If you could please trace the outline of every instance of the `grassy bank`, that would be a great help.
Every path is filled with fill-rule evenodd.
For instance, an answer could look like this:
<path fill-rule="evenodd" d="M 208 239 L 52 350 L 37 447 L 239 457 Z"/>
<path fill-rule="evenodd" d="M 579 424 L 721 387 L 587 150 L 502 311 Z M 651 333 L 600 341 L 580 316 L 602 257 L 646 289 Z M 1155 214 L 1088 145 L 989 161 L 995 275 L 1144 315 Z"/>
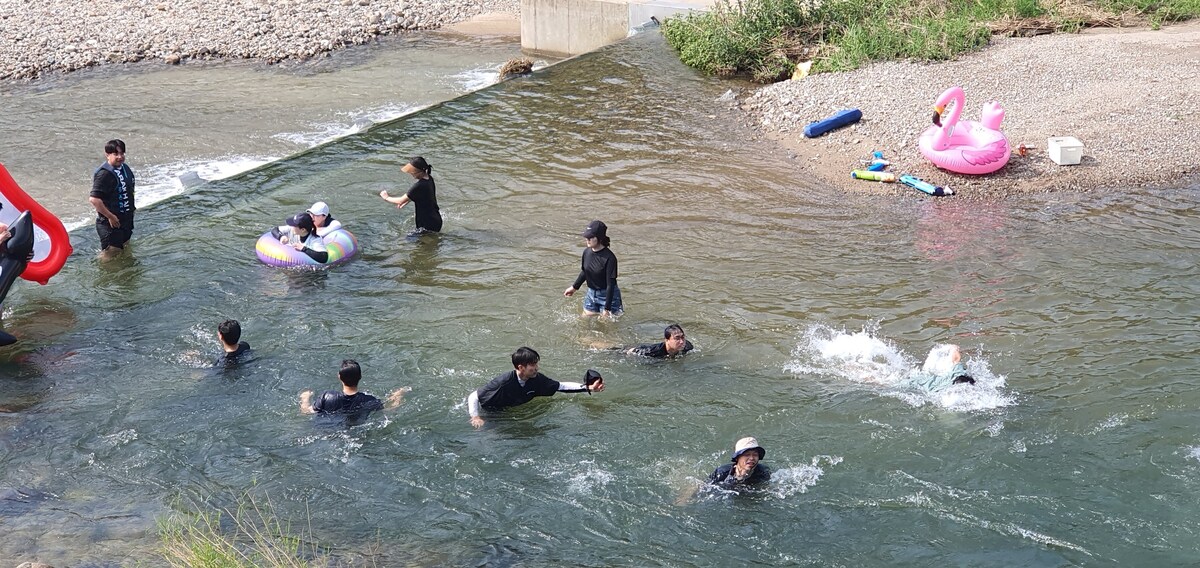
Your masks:
<path fill-rule="evenodd" d="M 159 551 L 166 563 L 174 568 L 306 568 L 342 566 L 347 564 L 330 556 L 327 550 L 313 543 L 310 528 L 298 529 L 277 517 L 269 499 L 255 499 L 245 496 L 234 509 L 202 509 L 176 513 L 159 520 Z"/>
<path fill-rule="evenodd" d="M 662 25 L 664 35 L 686 64 L 716 76 L 748 76 L 759 82 L 771 82 L 791 76 L 798 62 L 813 61 L 813 72 L 851 70 L 872 61 L 893 59 L 944 60 L 985 45 L 992 34 L 1029 35 L 1061 31 L 1074 32 L 1086 27 L 1143 24 L 1155 26 L 1200 17 L 1200 0 L 1090 0 L 1087 4 L 1071 0 L 719 0 L 711 11 L 670 19 Z"/>

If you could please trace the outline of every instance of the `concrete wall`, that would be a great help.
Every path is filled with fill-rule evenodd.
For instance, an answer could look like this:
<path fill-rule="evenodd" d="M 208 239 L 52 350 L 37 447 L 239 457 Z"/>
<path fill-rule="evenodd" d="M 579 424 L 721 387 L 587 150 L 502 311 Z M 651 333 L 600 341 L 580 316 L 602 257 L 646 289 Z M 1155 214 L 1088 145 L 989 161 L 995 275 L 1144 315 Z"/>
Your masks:
<path fill-rule="evenodd" d="M 648 22 L 653 15 L 660 20 L 692 10 L 707 10 L 715 0 L 522 0 L 521 27 L 522 50 L 530 54 L 560 57 L 573 56 L 589 52 L 627 37 L 631 29 Z"/>
<path fill-rule="evenodd" d="M 562 57 L 586 53 L 627 37 L 629 28 L 627 4 L 623 1 L 595 0 L 522 0 L 521 28 L 522 48 L 525 52 Z"/>

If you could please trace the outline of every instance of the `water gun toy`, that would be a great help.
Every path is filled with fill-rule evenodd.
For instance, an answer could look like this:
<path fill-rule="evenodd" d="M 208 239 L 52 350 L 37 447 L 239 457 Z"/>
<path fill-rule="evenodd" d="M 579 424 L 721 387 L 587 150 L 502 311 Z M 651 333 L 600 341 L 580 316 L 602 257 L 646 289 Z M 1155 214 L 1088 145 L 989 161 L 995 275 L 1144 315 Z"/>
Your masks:
<path fill-rule="evenodd" d="M 898 181 L 903 184 L 933 196 L 949 196 L 954 194 L 952 189 L 934 185 L 924 181 L 914 176 L 908 174 L 904 174 L 899 177 Z"/>
<path fill-rule="evenodd" d="M 868 164 L 867 171 L 881 171 L 891 164 L 891 162 L 883 158 L 882 152 L 878 151 L 874 151 L 872 155 L 872 159 L 868 161 L 863 159 L 862 163 Z"/>
<path fill-rule="evenodd" d="M 851 172 L 852 178 L 857 179 L 883 182 L 890 183 L 897 181 L 897 177 L 894 173 L 888 172 L 864 170 L 854 170 Z"/>

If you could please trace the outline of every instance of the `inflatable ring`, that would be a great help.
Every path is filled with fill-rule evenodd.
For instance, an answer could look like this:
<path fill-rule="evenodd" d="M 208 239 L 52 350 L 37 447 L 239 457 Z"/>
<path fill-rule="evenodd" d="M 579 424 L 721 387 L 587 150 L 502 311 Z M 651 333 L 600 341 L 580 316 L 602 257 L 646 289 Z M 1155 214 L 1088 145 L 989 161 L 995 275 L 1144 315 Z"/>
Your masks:
<path fill-rule="evenodd" d="M 51 277 L 59 272 L 73 251 L 68 234 L 61 221 L 22 190 L 3 165 L 0 163 L 0 222 L 12 224 L 21 213 L 26 211 L 30 212 L 34 235 L 33 258 L 24 268 L 20 276 L 25 279 L 45 285 Z"/>
<path fill-rule="evenodd" d="M 286 268 L 319 268 L 340 265 L 350 260 L 356 253 L 358 249 L 358 244 L 355 236 L 345 229 L 338 229 L 328 233 L 322 238 L 328 250 L 328 261 L 324 263 L 319 263 L 303 252 L 299 251 L 288 245 L 282 243 L 272 235 L 271 231 L 264 233 L 256 243 L 256 251 L 258 259 L 267 265 Z"/>
<path fill-rule="evenodd" d="M 918 145 L 923 155 L 938 167 L 953 172 L 976 175 L 994 172 L 1004 166 L 1010 160 L 1010 150 L 1006 136 L 999 129 L 1005 113 L 999 103 L 991 102 L 984 105 L 980 122 L 960 120 L 965 98 L 961 86 L 948 88 L 935 102 L 934 124 L 921 134 Z M 951 100 L 955 103 L 944 125 L 940 119 L 940 115 Z"/>

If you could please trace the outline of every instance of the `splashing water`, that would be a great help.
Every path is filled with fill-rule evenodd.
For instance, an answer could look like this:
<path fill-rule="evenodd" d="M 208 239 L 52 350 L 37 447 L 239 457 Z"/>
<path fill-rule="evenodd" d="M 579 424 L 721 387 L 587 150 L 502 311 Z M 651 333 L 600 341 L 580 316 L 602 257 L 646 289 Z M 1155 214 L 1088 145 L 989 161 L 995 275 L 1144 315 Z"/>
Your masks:
<path fill-rule="evenodd" d="M 918 366 L 919 359 L 891 342 L 876 336 L 877 331 L 869 328 L 852 333 L 822 325 L 816 325 L 808 329 L 792 354 L 792 358 L 784 367 L 785 371 L 800 375 L 814 375 L 858 383 L 878 385 L 887 394 L 915 406 L 934 404 L 950 410 L 961 411 L 983 410 L 1015 404 L 1015 395 L 1004 391 L 1005 377 L 992 372 L 986 359 L 980 353 L 968 358 L 965 368 L 976 381 L 975 385 L 960 384 L 933 392 L 912 386 L 907 379 L 917 373 L 942 371 L 954 367 L 953 349 L 946 345 L 935 346 L 923 364 Z"/>

